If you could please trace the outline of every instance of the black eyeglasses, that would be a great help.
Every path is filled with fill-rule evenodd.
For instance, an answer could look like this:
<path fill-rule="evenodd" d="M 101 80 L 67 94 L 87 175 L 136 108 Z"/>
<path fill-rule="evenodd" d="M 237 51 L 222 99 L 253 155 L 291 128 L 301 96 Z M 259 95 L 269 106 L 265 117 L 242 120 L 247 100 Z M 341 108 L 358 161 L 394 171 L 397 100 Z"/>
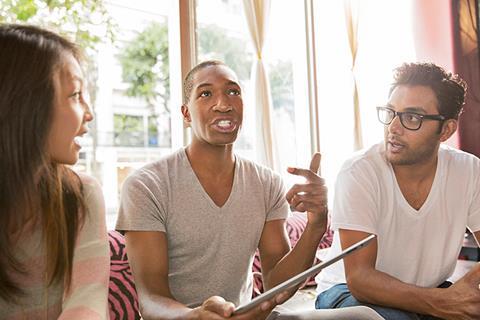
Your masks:
<path fill-rule="evenodd" d="M 447 119 L 441 115 L 428 115 L 420 114 L 412 112 L 398 112 L 388 107 L 377 107 L 377 113 L 378 119 L 381 123 L 385 125 L 389 125 L 393 120 L 397 116 L 398 116 L 403 127 L 409 130 L 419 130 L 422 124 L 423 120 L 427 119 L 430 120 L 443 121 Z"/>

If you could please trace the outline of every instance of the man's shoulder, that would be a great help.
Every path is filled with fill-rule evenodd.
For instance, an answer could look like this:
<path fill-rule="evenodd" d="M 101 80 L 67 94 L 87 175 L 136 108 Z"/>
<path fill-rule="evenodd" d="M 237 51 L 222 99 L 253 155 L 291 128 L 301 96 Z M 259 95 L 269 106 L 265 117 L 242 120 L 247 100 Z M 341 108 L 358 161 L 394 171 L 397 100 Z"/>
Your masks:
<path fill-rule="evenodd" d="M 357 151 L 346 160 L 343 163 L 341 171 L 349 171 L 366 170 L 370 168 L 375 168 L 377 169 L 386 167 L 387 163 L 384 157 L 384 149 L 383 144 L 379 143 L 367 148 Z"/>
<path fill-rule="evenodd" d="M 260 172 L 268 174 L 278 175 L 277 173 L 270 168 L 264 165 L 249 159 L 243 157 L 237 154 L 235 154 L 235 158 L 238 163 L 239 167 L 245 171 Z"/>
<path fill-rule="evenodd" d="M 236 161 L 238 162 L 238 166 L 242 175 L 249 177 L 250 176 L 255 176 L 262 180 L 267 179 L 281 179 L 280 175 L 267 166 L 260 164 L 254 161 L 235 154 Z"/>
<path fill-rule="evenodd" d="M 441 160 L 446 162 L 449 167 L 454 166 L 460 168 L 468 169 L 472 169 L 476 171 L 480 170 L 480 159 L 476 156 L 472 154 L 458 149 L 444 144 L 441 144 L 439 151 L 439 156 Z"/>
<path fill-rule="evenodd" d="M 130 173 L 125 182 L 140 181 L 147 182 L 151 180 L 157 180 L 172 173 L 172 167 L 178 167 L 174 164 L 178 164 L 182 162 L 182 158 L 185 152 L 183 148 L 182 148 L 151 162 L 150 162 L 139 168 Z"/>
<path fill-rule="evenodd" d="M 446 144 L 441 144 L 440 147 L 439 151 L 440 155 L 452 157 L 461 161 L 462 160 L 470 161 L 475 162 L 480 162 L 480 159 L 476 156 L 472 154 L 456 148 L 448 145 Z"/>

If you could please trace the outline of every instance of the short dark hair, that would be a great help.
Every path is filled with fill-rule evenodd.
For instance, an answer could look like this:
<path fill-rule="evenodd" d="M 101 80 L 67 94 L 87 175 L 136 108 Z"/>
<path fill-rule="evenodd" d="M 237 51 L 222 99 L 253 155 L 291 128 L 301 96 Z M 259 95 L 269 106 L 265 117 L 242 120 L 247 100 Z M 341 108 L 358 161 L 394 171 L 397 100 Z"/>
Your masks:
<path fill-rule="evenodd" d="M 224 66 L 228 68 L 228 67 L 224 62 L 217 60 L 208 60 L 202 62 L 198 64 L 189 71 L 186 76 L 183 83 L 183 103 L 186 104 L 188 103 L 190 98 L 191 92 L 193 88 L 193 79 L 196 74 L 197 73 L 201 70 L 207 67 L 212 66 Z"/>
<path fill-rule="evenodd" d="M 447 119 L 457 119 L 462 110 L 464 104 L 467 87 L 466 82 L 456 74 L 446 72 L 443 68 L 432 63 L 405 63 L 394 70 L 394 81 L 390 89 L 389 96 L 396 87 L 401 85 L 412 86 L 420 85 L 430 87 L 433 91 L 438 101 L 438 105 L 439 113 Z"/>

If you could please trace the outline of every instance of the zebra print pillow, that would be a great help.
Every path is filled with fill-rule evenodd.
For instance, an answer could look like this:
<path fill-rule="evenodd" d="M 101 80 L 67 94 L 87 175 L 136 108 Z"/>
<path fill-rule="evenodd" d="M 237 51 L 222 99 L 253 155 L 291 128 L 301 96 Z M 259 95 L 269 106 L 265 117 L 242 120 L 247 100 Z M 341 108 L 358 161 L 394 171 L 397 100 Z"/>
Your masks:
<path fill-rule="evenodd" d="M 110 253 L 111 263 L 110 272 L 109 293 L 108 298 L 110 319 L 115 320 L 134 320 L 141 319 L 139 311 L 137 295 L 125 248 L 125 241 L 123 236 L 117 231 L 109 231 Z"/>

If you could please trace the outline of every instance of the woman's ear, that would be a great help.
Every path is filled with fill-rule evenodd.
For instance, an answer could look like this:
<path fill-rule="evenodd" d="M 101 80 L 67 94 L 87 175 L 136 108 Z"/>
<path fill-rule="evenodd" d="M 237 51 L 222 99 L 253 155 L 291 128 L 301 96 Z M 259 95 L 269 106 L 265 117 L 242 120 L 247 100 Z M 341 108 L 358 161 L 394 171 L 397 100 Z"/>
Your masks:
<path fill-rule="evenodd" d="M 182 105 L 181 110 L 183 117 L 184 123 L 188 126 L 191 121 L 191 119 L 188 107 L 186 105 Z"/>
<path fill-rule="evenodd" d="M 440 134 L 440 141 L 443 142 L 447 140 L 456 132 L 458 124 L 458 121 L 455 119 L 449 119 L 445 121 L 444 121 L 442 126 L 442 130 Z"/>

